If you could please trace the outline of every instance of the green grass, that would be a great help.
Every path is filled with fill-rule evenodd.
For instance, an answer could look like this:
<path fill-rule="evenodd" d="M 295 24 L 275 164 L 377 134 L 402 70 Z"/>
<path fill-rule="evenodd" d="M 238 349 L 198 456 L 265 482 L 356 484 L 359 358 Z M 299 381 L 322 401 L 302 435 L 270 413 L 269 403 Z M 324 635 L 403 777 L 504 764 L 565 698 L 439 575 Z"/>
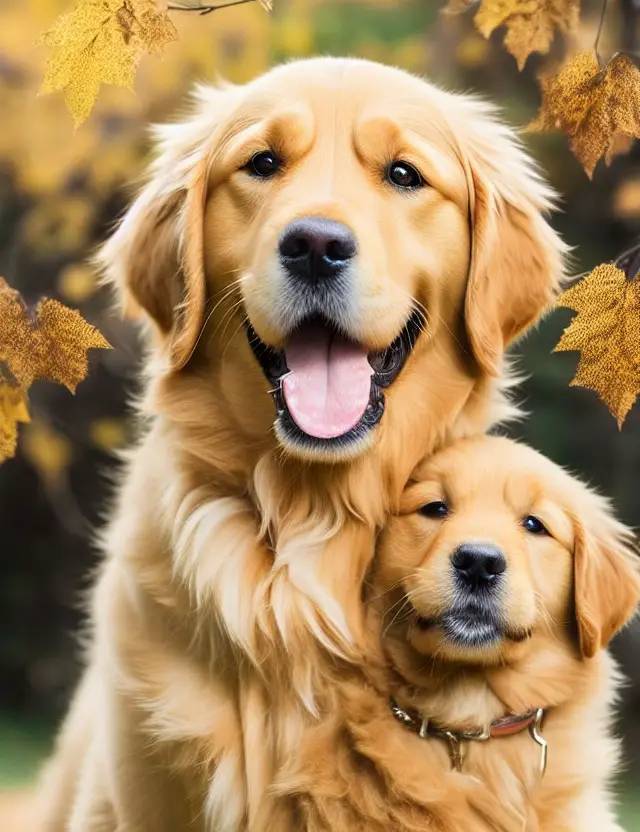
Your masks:
<path fill-rule="evenodd" d="M 31 721 L 27 723 L 8 715 L 0 714 L 0 789 L 7 789 L 21 786 L 33 781 L 42 762 L 49 752 L 51 747 L 52 728 L 50 724 L 39 723 Z"/>
<path fill-rule="evenodd" d="M 628 832 L 640 832 L 640 772 L 637 768 L 632 774 L 630 773 L 621 784 L 620 795 L 621 799 L 620 812 L 620 822 L 623 828 Z"/>
<path fill-rule="evenodd" d="M 26 723 L 7 715 L 0 714 L 0 790 L 28 785 L 33 781 L 42 762 L 50 751 L 52 732 L 50 724 L 32 722 Z M 636 771 L 633 775 L 629 774 L 621 785 L 620 792 L 621 798 L 620 821 L 626 832 L 640 832 L 640 772 Z"/>

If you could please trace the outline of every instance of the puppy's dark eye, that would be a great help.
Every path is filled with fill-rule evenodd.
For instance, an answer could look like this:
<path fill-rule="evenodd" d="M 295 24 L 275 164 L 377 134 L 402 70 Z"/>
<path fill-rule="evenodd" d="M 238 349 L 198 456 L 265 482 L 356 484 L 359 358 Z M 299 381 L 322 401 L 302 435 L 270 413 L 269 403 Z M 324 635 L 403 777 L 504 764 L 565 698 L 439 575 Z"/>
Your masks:
<path fill-rule="evenodd" d="M 535 516 L 530 515 L 525 517 L 522 523 L 523 527 L 531 534 L 542 535 L 549 534 L 543 523 Z"/>
<path fill-rule="evenodd" d="M 276 155 L 270 151 L 263 151 L 255 154 L 250 160 L 245 169 L 251 174 L 257 177 L 266 178 L 273 176 L 280 168 L 280 163 Z"/>
<path fill-rule="evenodd" d="M 397 161 L 391 163 L 387 169 L 387 178 L 391 184 L 403 189 L 414 189 L 424 187 L 425 183 L 420 173 L 411 165 L 402 161 Z"/>
<path fill-rule="evenodd" d="M 431 518 L 445 518 L 449 513 L 449 509 L 445 502 L 441 501 L 433 501 L 426 504 L 420 508 L 420 513 L 424 516 Z"/>

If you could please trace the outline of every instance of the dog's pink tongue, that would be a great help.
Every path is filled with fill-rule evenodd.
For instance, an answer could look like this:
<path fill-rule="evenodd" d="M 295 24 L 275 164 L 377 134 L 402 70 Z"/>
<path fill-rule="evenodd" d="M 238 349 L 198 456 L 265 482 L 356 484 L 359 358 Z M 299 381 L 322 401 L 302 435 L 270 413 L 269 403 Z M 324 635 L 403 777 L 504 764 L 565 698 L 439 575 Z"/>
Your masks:
<path fill-rule="evenodd" d="M 373 370 L 367 359 L 367 352 L 364 348 L 330 332 L 324 327 L 314 325 L 294 334 L 286 350 L 286 360 L 289 372 L 282 381 L 284 395 L 290 414 L 298 426 L 308 435 L 319 438 L 333 438 L 343 435 L 359 422 L 368 404 Z"/>

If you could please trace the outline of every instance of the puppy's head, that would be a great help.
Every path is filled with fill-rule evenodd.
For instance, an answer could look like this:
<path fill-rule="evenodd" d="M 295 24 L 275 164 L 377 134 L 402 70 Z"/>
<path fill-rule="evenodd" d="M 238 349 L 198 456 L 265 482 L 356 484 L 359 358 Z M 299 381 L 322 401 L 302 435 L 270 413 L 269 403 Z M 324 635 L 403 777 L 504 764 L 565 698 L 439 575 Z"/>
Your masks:
<path fill-rule="evenodd" d="M 593 657 L 631 617 L 640 598 L 640 579 L 630 532 L 613 517 L 605 500 L 532 449 L 503 438 L 485 437 L 457 443 L 420 465 L 404 494 L 401 513 L 391 519 L 380 540 L 375 595 L 382 602 L 386 636 L 406 655 L 419 659 L 426 654 L 447 661 L 485 665 L 509 663 L 526 655 L 536 642 L 536 636 L 546 635 L 562 644 L 573 637 L 584 657 Z"/>
<path fill-rule="evenodd" d="M 217 374 L 216 392 L 234 412 L 238 426 L 251 424 L 266 434 L 274 418 L 276 439 L 293 454 L 332 460 L 353 457 L 371 445 L 386 408 L 394 411 L 394 431 L 399 431 L 411 397 L 457 413 L 479 375 L 499 375 L 503 349 L 546 309 L 561 279 L 563 246 L 542 217 L 552 197 L 510 130 L 499 124 L 491 108 L 469 97 L 451 95 L 395 69 L 364 61 L 318 59 L 282 66 L 246 86 L 199 90 L 193 118 L 158 131 L 160 152 L 147 185 L 100 256 L 104 268 L 119 287 L 130 309 L 141 310 L 154 326 L 167 371 L 173 373 L 193 362 Z M 410 392 L 397 381 L 409 363 L 414 381 Z"/>

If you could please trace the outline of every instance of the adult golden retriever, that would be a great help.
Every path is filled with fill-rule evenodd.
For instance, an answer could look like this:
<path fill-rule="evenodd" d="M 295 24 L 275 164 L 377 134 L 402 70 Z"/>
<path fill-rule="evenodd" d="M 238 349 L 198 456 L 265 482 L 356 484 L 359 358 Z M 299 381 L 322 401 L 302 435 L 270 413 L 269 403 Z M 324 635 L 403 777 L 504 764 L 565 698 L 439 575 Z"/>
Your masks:
<path fill-rule="evenodd" d="M 553 197 L 510 130 L 500 124 L 490 107 L 472 98 L 446 93 L 402 72 L 366 61 L 328 58 L 287 64 L 243 87 L 201 88 L 191 118 L 157 131 L 159 153 L 147 183 L 100 255 L 101 265 L 131 314 L 142 313 L 148 333 L 147 389 L 142 407 L 149 426 L 131 458 L 104 541 L 106 556 L 91 605 L 93 631 L 84 675 L 44 782 L 42 813 L 46 830 L 142 832 L 257 829 L 256 818 L 278 765 L 296 748 L 302 731 L 322 710 L 328 664 L 361 659 L 363 624 L 360 588 L 372 556 L 374 535 L 419 459 L 447 440 L 480 432 L 508 414 L 503 374 L 503 350 L 549 306 L 562 278 L 564 246 L 543 218 Z"/>
<path fill-rule="evenodd" d="M 402 498 L 400 508 L 382 533 L 368 591 L 369 661 L 334 676 L 336 697 L 328 717 L 306 732 L 299 750 L 276 776 L 277 801 L 266 827 L 285 832 L 421 831 L 458 832 L 619 832 L 609 783 L 619 757 L 618 742 L 611 736 L 610 717 L 619 675 L 605 645 L 632 615 L 640 598 L 640 575 L 631 532 L 613 518 L 607 501 L 533 450 L 501 437 L 465 439 L 434 455 L 417 469 Z M 542 775 L 544 742 L 548 753 L 546 772 Z"/>

